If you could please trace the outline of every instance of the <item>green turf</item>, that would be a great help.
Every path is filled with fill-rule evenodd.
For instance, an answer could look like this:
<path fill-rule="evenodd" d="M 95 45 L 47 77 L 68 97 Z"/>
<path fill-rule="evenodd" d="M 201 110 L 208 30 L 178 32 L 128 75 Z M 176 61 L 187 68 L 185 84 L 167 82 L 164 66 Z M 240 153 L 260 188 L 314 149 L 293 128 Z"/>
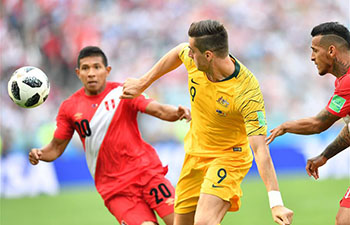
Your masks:
<path fill-rule="evenodd" d="M 294 214 L 293 224 L 302 225 L 330 225 L 334 224 L 336 215 L 339 205 L 339 201 L 344 195 L 348 186 L 350 185 L 350 179 L 336 179 L 320 180 L 316 181 L 308 177 L 298 178 L 290 176 L 279 176 L 279 183 L 285 206 L 293 210 Z M 242 187 L 244 194 L 242 200 L 242 205 L 239 212 L 228 213 L 224 219 L 222 225 L 236 224 L 243 225 L 267 225 L 274 224 L 272 220 L 271 212 L 268 205 L 268 199 L 263 182 L 259 179 L 255 179 L 253 180 L 247 180 L 243 182 Z"/>
<path fill-rule="evenodd" d="M 1 199 L 0 222 L 1 225 L 106 225 L 118 224 L 114 218 L 104 206 L 102 200 L 96 191 L 84 188 L 80 190 L 62 190 L 61 194 L 54 196 L 41 196 L 32 198 L 10 199 Z M 345 193 L 346 189 L 350 184 L 349 179 L 326 180 L 317 181 L 304 177 L 291 177 L 281 176 L 279 181 L 285 205 L 294 210 L 295 215 L 293 224 L 302 225 L 318 224 L 319 225 L 334 224 L 335 216 L 338 209 L 340 199 Z M 265 188 L 261 180 L 257 178 L 249 178 L 244 181 L 242 186 L 244 193 L 241 210 L 234 213 L 228 213 L 221 224 L 224 225 L 234 224 L 239 225 L 270 225 L 275 223 L 272 220 Z"/>

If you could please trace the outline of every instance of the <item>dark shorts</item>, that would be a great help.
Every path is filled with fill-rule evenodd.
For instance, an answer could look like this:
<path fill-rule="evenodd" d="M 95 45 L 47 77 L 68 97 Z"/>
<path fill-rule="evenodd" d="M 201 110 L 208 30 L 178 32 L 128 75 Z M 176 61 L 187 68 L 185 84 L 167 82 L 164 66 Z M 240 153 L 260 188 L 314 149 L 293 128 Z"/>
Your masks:
<path fill-rule="evenodd" d="M 174 188 L 168 179 L 162 175 L 158 175 L 150 179 L 150 180 L 145 186 L 134 185 L 128 187 L 127 193 L 119 194 L 106 201 L 105 200 L 105 205 L 121 224 L 126 225 L 139 225 L 143 222 L 150 221 L 157 223 L 155 212 L 162 218 L 174 212 Z"/>

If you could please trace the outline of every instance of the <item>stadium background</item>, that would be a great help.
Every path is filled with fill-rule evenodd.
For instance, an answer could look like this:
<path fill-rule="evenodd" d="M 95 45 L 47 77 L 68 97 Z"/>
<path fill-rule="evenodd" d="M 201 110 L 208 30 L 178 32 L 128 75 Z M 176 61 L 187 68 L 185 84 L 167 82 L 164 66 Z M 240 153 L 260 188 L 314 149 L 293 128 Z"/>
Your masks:
<path fill-rule="evenodd" d="M 74 72 L 77 54 L 81 48 L 87 45 L 99 45 L 105 52 L 113 69 L 108 80 L 121 82 L 128 77 L 139 77 L 145 72 L 164 54 L 178 43 L 187 41 L 187 30 L 192 21 L 210 18 L 219 20 L 225 25 L 229 33 L 230 52 L 248 67 L 258 78 L 265 100 L 267 121 L 270 129 L 285 121 L 315 115 L 326 105 L 334 89 L 334 76 L 328 75 L 320 78 L 314 65 L 310 60 L 311 29 L 317 24 L 328 21 L 338 21 L 349 28 L 349 0 L 295 0 L 291 1 L 279 0 L 204 0 L 200 1 L 162 0 L 10 0 L 1 0 L 0 27 L 1 116 L 0 120 L 1 130 L 1 199 L 10 198 L 20 198 L 42 194 L 54 195 L 67 188 L 92 188 L 93 183 L 87 169 L 80 140 L 75 136 L 65 153 L 52 164 L 41 163 L 36 169 L 28 164 L 26 157 L 31 147 L 41 146 L 50 141 L 55 125 L 54 121 L 60 102 L 80 88 L 81 84 Z M 270 145 L 271 153 L 279 177 L 305 177 L 304 167 L 307 159 L 318 154 L 332 141 L 343 126 L 343 122 L 339 122 L 323 134 L 310 136 L 284 135 Z M 146 115 L 139 115 L 139 123 L 144 139 L 155 147 L 164 163 L 169 165 L 169 178 L 175 184 L 180 170 L 184 154 L 182 141 L 189 125 L 184 122 L 168 123 L 154 119 Z M 51 82 L 51 92 L 47 100 L 43 105 L 33 109 L 21 109 L 12 103 L 7 94 L 7 81 L 14 70 L 25 65 L 34 65 L 46 72 Z M 189 106 L 186 71 L 183 67 L 162 78 L 146 91 L 149 96 L 163 103 Z M 350 184 L 350 151 L 344 151 L 320 169 L 322 179 L 338 178 L 329 182 L 346 181 Z M 248 179 L 257 175 L 255 165 L 249 173 Z M 345 191 L 345 186 L 342 191 L 336 195 L 340 197 Z M 7 205 L 1 204 L 3 210 Z"/>

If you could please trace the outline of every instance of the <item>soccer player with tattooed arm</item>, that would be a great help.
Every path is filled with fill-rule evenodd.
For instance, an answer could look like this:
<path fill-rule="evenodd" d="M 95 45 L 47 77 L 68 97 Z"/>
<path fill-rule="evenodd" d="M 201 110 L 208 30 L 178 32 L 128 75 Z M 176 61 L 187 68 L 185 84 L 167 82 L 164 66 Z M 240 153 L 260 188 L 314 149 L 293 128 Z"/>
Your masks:
<path fill-rule="evenodd" d="M 253 151 L 260 175 L 267 189 L 273 218 L 276 223 L 286 225 L 292 222 L 293 212 L 284 206 L 279 189 L 274 167 L 265 140 L 267 129 L 263 99 L 258 82 L 253 74 L 240 62 L 233 56 L 229 54 L 228 37 L 225 27 L 217 21 L 211 19 L 192 23 L 188 31 L 189 43 L 183 43 L 172 49 L 155 64 L 152 69 L 139 79 L 130 78 L 125 81 L 122 98 L 131 99 L 138 96 L 155 81 L 169 72 L 184 64 L 188 72 L 188 86 L 190 97 L 192 119 L 190 129 L 185 138 L 184 148 L 186 153 L 181 173 L 176 187 L 175 210 L 175 225 L 215 225 L 220 224 L 227 211 L 238 211 L 241 204 L 240 199 L 242 195 L 241 182 L 249 170 L 252 164 L 253 156 L 249 143 Z"/>
<path fill-rule="evenodd" d="M 337 154 L 350 146 L 349 120 L 350 110 L 350 34 L 348 29 L 344 26 L 336 22 L 326 22 L 313 28 L 311 33 L 312 39 L 311 48 L 312 50 L 311 59 L 317 67 L 319 75 L 331 74 L 336 77 L 335 84 L 335 90 L 326 107 L 316 116 L 292 121 L 287 121 L 271 131 L 271 135 L 267 139 L 267 144 L 271 143 L 275 138 L 286 133 L 302 134 L 303 135 L 317 134 L 326 130 L 341 118 L 344 118 L 345 125 L 333 142 L 327 146 L 325 150 L 319 155 L 307 161 L 306 170 L 309 176 L 313 176 L 317 180 L 319 177 L 318 168 L 326 163 L 330 159 Z M 340 202 L 340 206 L 336 218 L 336 225 L 350 225 L 350 186 Z"/>
<path fill-rule="evenodd" d="M 163 166 L 154 148 L 143 140 L 139 131 L 137 121 L 137 112 L 142 112 L 166 121 L 175 121 L 183 119 L 190 121 L 191 117 L 189 109 L 181 106 L 177 107 L 161 104 L 142 95 L 132 100 L 121 100 L 122 84 L 115 82 L 107 82 L 106 79 L 111 70 L 104 53 L 99 47 L 87 46 L 80 51 L 77 62 L 76 74 L 84 86 L 62 103 L 57 116 L 57 125 L 52 142 L 40 149 L 33 148 L 29 154 L 29 160 L 35 166 L 40 160 L 49 162 L 58 158 L 64 151 L 72 137 L 74 130 L 79 134 L 85 152 L 87 164 L 96 186 L 97 190 L 103 199 L 106 206 L 122 225 L 154 225 L 158 224 L 155 212 L 163 219 L 166 225 L 172 225 L 174 217 L 174 188 L 165 176 L 168 168 Z"/>

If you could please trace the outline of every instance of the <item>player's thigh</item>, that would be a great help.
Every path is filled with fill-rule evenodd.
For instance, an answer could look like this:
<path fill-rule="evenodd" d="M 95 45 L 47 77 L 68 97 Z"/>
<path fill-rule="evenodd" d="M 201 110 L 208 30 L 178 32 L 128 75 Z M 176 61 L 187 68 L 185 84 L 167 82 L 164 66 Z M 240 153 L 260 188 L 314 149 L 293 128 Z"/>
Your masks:
<path fill-rule="evenodd" d="M 230 206 L 229 211 L 235 211 L 239 210 L 241 204 L 240 197 L 242 196 L 241 183 L 243 179 L 249 170 L 251 163 L 245 165 L 239 166 L 233 166 L 231 161 L 224 158 L 217 158 L 211 162 L 205 175 L 204 180 L 201 187 L 201 194 L 208 194 L 216 196 L 226 202 L 230 202 Z"/>
<path fill-rule="evenodd" d="M 219 224 L 230 207 L 230 202 L 222 200 L 222 199 L 216 196 L 209 194 L 203 194 L 203 192 L 200 196 L 196 210 L 195 215 L 195 220 L 194 220 L 196 224 Z"/>
<path fill-rule="evenodd" d="M 337 214 L 336 219 L 336 225 L 350 225 L 350 208 L 342 207 L 340 207 Z"/>
<path fill-rule="evenodd" d="M 174 213 L 172 213 L 167 215 L 163 217 L 162 218 L 162 219 L 166 225 L 173 225 L 174 223 Z"/>
<path fill-rule="evenodd" d="M 141 198 L 137 196 L 124 196 L 118 195 L 109 200 L 105 203 L 110 212 L 114 215 L 120 224 L 135 225 L 139 225 L 145 222 L 151 222 L 152 224 L 156 224 L 157 220 L 155 215 L 153 211 L 145 201 Z"/>
<path fill-rule="evenodd" d="M 186 155 L 180 175 L 176 187 L 175 212 L 177 214 L 187 214 L 195 211 L 200 194 L 200 191 L 203 180 L 205 174 L 206 168 L 205 162 L 204 162 L 198 157 Z"/>
<path fill-rule="evenodd" d="M 145 201 L 149 204 L 150 208 L 156 211 L 161 218 L 165 218 L 167 222 L 171 220 L 168 215 L 173 218 L 174 217 L 170 215 L 174 213 L 174 206 L 175 190 L 170 181 L 163 175 L 158 175 L 153 177 L 143 189 L 143 197 Z"/>
<path fill-rule="evenodd" d="M 175 225 L 193 225 L 194 223 L 194 219 L 195 211 L 192 212 L 183 214 L 179 214 L 175 213 L 174 224 Z"/>

